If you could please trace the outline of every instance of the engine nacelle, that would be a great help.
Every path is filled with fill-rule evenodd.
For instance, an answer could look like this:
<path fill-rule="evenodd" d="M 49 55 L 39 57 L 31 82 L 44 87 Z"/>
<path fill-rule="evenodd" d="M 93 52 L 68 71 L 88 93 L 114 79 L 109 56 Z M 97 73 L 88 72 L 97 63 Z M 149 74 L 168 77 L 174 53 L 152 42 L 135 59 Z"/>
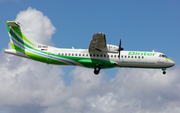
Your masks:
<path fill-rule="evenodd" d="M 119 48 L 118 46 L 114 45 L 107 44 L 107 49 L 106 47 L 107 51 L 108 52 L 117 53 Z"/>

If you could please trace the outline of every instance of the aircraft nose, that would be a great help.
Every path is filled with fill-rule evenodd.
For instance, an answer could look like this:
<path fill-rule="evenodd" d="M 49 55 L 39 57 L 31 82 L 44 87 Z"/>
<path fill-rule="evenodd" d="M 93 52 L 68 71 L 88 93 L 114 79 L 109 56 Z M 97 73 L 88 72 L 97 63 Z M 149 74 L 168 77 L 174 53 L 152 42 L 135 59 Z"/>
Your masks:
<path fill-rule="evenodd" d="M 175 63 L 174 61 L 170 59 L 169 61 L 172 67 L 173 65 L 174 67 Z"/>
<path fill-rule="evenodd" d="M 175 64 L 175 62 L 174 61 L 170 61 L 172 62 L 172 66 L 176 65 Z"/>

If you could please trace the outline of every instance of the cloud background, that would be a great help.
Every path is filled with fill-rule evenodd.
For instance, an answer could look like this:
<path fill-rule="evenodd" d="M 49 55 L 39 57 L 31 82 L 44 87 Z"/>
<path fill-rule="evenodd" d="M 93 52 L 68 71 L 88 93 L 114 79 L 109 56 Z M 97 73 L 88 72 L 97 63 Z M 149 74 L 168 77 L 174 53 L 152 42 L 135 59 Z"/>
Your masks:
<path fill-rule="evenodd" d="M 72 78 L 69 85 L 66 85 L 66 81 L 62 77 L 66 75 L 61 66 L 49 65 L 7 54 L 2 51 L 0 55 L 0 112 L 15 113 L 73 113 L 97 113 L 101 112 L 106 113 L 117 113 L 121 112 L 126 113 L 138 113 L 142 112 L 149 113 L 179 113 L 180 111 L 180 74 L 180 69 L 179 65 L 167 70 L 167 74 L 163 76 L 161 71 L 157 70 L 135 69 L 130 69 L 118 68 L 114 78 L 107 80 L 108 75 L 103 71 L 97 76 L 93 75 L 93 70 L 80 67 L 75 68 L 69 73 Z M 54 45 L 51 38 L 56 29 L 51 22 L 51 20 L 40 11 L 30 7 L 26 10 L 22 11 L 17 14 L 16 21 L 20 22 L 23 27 L 24 32 L 29 36 L 38 42 L 50 45 Z"/>

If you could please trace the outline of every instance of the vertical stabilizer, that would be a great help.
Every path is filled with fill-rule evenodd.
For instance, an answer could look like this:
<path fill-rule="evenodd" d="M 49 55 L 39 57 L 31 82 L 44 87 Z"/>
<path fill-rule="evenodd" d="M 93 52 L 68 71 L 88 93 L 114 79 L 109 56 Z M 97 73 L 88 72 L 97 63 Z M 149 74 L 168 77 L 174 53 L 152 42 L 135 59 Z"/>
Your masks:
<path fill-rule="evenodd" d="M 23 35 L 21 28 L 19 23 L 14 21 L 8 21 L 6 22 L 8 33 L 9 35 L 12 48 L 13 49 L 22 53 L 24 52 L 26 48 L 36 48 L 38 47 L 38 43 L 32 39 L 28 37 L 28 38 Z"/>

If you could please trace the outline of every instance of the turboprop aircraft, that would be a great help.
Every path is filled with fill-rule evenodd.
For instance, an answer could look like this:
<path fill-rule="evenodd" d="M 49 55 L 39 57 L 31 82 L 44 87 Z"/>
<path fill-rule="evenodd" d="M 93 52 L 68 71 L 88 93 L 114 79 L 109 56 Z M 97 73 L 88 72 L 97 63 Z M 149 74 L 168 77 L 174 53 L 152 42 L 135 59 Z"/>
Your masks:
<path fill-rule="evenodd" d="M 100 70 L 103 69 L 118 67 L 139 68 L 161 69 L 162 69 L 164 75 L 165 73 L 166 75 L 166 69 L 175 65 L 175 62 L 167 57 L 165 54 L 159 52 L 151 51 L 153 52 L 141 51 L 122 51 L 124 50 L 121 46 L 121 38 L 119 46 L 106 44 L 106 39 L 105 34 L 101 33 L 95 33 L 93 36 L 88 49 L 77 49 L 71 48 L 73 49 L 58 48 L 42 44 L 39 43 L 30 38 L 25 36 L 23 33 L 22 27 L 21 27 L 20 23 L 13 21 L 7 21 L 6 23 L 12 47 L 12 49 L 5 49 L 5 52 L 11 54 L 22 57 L 38 61 L 49 64 L 62 65 L 69 65 L 80 66 L 90 68 L 94 68 L 94 72 L 95 74 L 99 74 Z"/>

